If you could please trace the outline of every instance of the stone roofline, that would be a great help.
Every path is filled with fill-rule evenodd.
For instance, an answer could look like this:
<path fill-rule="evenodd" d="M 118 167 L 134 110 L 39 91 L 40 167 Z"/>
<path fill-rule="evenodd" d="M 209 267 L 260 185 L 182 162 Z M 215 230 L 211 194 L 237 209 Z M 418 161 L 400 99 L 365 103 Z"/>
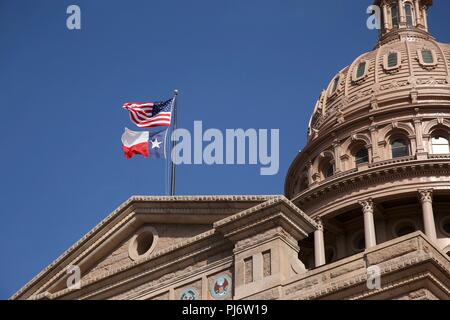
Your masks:
<path fill-rule="evenodd" d="M 96 246 L 99 237 L 101 237 L 104 229 L 115 229 L 114 226 L 120 221 L 124 222 L 132 220 L 136 215 L 142 215 L 142 210 L 139 206 L 145 204 L 165 204 L 165 208 L 159 208 L 167 210 L 167 206 L 171 206 L 181 208 L 187 201 L 191 206 L 204 205 L 209 205 L 211 212 L 215 208 L 226 207 L 228 202 L 232 207 L 241 202 L 256 202 L 251 208 L 225 218 L 222 222 L 218 222 L 215 226 L 219 227 L 234 221 L 239 221 L 244 218 L 252 217 L 256 218 L 259 214 L 277 206 L 281 206 L 288 212 L 290 217 L 296 221 L 303 221 L 302 225 L 310 232 L 314 231 L 316 227 L 316 223 L 286 198 L 283 196 L 255 196 L 187 196 L 165 197 L 143 196 L 134 196 L 130 198 L 122 204 L 101 222 L 78 241 L 10 298 L 11 299 L 20 299 L 28 291 L 42 287 L 42 285 L 59 279 L 65 275 L 65 267 L 71 264 L 74 257 L 82 258 L 85 252 Z M 157 258 L 194 245 L 200 241 L 207 240 L 213 237 L 217 237 L 217 233 L 214 228 L 206 232 L 174 246 L 150 256 L 147 259 L 131 263 L 120 270 L 116 270 L 102 278 L 108 277 L 112 275 L 146 263 Z M 97 283 L 101 278 L 92 280 Z M 152 213 L 143 213 L 148 215 Z M 68 292 L 58 293 L 63 294 Z"/>

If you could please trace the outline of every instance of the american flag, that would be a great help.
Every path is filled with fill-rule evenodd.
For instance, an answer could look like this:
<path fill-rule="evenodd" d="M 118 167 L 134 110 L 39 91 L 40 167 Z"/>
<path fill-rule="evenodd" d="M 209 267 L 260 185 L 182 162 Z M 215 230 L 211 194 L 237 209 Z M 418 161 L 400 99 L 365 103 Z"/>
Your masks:
<path fill-rule="evenodd" d="M 171 118 L 174 99 L 173 98 L 164 102 L 157 102 L 141 103 L 137 102 L 129 103 L 125 103 L 122 107 L 130 112 L 130 119 L 140 128 L 149 128 L 161 126 L 167 126 L 167 127 L 171 125 Z"/>

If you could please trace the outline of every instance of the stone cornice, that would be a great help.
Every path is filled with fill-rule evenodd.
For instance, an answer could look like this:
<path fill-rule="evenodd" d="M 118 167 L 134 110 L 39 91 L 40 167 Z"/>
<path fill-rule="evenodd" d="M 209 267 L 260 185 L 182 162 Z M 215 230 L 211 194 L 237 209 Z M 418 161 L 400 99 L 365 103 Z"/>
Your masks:
<path fill-rule="evenodd" d="M 305 237 L 318 227 L 317 223 L 309 217 L 306 214 L 284 197 L 271 200 L 237 214 L 214 223 L 214 227 L 226 237 L 231 238 L 235 241 L 249 237 L 256 232 L 261 232 L 260 228 L 264 228 L 264 224 L 268 228 L 276 226 L 281 226 L 295 238 L 299 240 Z"/>

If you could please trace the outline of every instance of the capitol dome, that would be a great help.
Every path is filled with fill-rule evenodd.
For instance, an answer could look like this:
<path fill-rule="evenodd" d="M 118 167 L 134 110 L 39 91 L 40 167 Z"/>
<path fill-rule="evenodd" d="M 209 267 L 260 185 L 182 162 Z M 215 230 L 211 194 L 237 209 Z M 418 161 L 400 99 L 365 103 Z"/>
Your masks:
<path fill-rule="evenodd" d="M 316 252 L 316 266 L 344 257 L 413 231 L 423 231 L 446 252 L 450 252 L 450 44 L 439 43 L 429 32 L 427 12 L 433 0 L 378 0 L 373 3 L 381 9 L 379 39 L 373 51 L 362 54 L 349 65 L 337 73 L 322 92 L 315 106 L 309 123 L 307 144 L 293 162 L 288 172 L 285 185 L 285 195 L 310 216 L 324 225 L 326 249 L 322 254 Z M 308 259 L 308 252 L 304 253 L 303 260 L 314 260 L 312 249 Z"/>
<path fill-rule="evenodd" d="M 361 116 L 365 116 L 368 112 L 373 114 L 387 107 L 391 108 L 403 104 L 417 103 L 433 97 L 449 97 L 448 86 L 450 82 L 450 45 L 437 42 L 427 31 L 426 27 L 419 25 L 415 27 L 387 31 L 382 37 L 374 50 L 363 54 L 346 67 L 336 74 L 327 87 L 321 94 L 316 104 L 310 121 L 308 135 L 310 139 L 314 139 L 322 132 L 338 124 L 356 119 Z"/>

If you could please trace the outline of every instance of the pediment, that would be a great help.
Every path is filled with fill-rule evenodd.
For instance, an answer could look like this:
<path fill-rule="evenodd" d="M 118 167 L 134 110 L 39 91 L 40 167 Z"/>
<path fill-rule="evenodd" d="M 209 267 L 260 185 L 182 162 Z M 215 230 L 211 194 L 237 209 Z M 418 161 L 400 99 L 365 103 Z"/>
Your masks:
<path fill-rule="evenodd" d="M 135 231 L 128 234 L 125 239 L 105 256 L 99 259 L 94 263 L 89 271 L 85 271 L 81 281 L 92 281 L 108 273 L 110 273 L 131 264 L 136 261 L 142 260 L 149 256 L 160 252 L 209 230 L 211 225 L 191 224 L 170 224 L 155 223 L 151 224 L 143 224 L 135 229 Z"/>
<path fill-rule="evenodd" d="M 215 222 L 269 200 L 275 196 L 216 196 L 194 197 L 152 197 L 134 196 L 124 203 L 56 260 L 33 279 L 12 297 L 12 299 L 25 299 L 34 296 L 53 294 L 67 288 L 67 279 L 71 274 L 67 272 L 72 265 L 80 268 L 82 283 L 86 281 L 90 282 L 101 276 L 116 272 L 128 265 L 139 263 L 140 257 L 133 259 L 132 248 L 138 246 L 136 239 L 143 229 L 154 229 L 154 242 L 141 244 L 139 250 L 143 257 L 155 254 L 212 229 Z M 148 251 L 144 250 L 147 246 L 151 247 Z"/>

